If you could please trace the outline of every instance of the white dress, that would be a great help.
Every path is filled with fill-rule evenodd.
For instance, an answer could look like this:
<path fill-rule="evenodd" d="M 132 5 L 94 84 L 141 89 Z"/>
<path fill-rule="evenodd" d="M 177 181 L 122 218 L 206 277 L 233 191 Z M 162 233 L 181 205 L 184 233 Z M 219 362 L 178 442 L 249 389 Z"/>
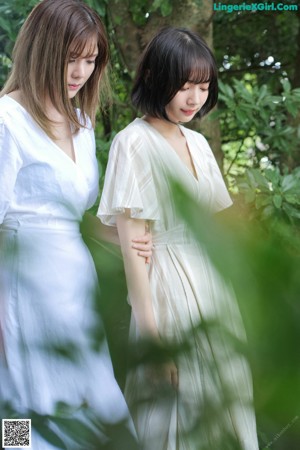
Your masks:
<path fill-rule="evenodd" d="M 0 323 L 2 334 L 3 348 L 0 352 L 0 403 L 8 402 L 23 415 L 29 409 L 41 414 L 54 414 L 57 402 L 65 402 L 75 410 L 86 404 L 103 422 L 115 423 L 129 417 L 127 406 L 115 380 L 105 339 L 98 350 L 94 345 L 92 329 L 101 326 L 93 305 L 98 287 L 96 272 L 93 261 L 79 231 L 79 224 L 85 211 L 94 204 L 98 191 L 98 172 L 93 129 L 82 129 L 73 139 L 76 158 L 76 164 L 48 137 L 21 105 L 8 96 L 0 98 Z M 48 450 L 56 448 L 43 439 L 33 430 L 32 450 Z M 58 351 L 64 347 L 69 350 L 69 357 L 62 356 Z M 69 449 L 86 448 L 71 442 Z"/>
<path fill-rule="evenodd" d="M 219 440 L 224 432 L 229 433 L 233 439 L 238 440 L 243 450 L 258 450 L 255 419 L 252 407 L 252 395 L 251 376 L 246 362 L 226 340 L 224 329 L 243 341 L 245 340 L 244 329 L 234 295 L 214 268 L 204 250 L 194 240 L 186 226 L 176 212 L 170 180 L 170 175 L 181 182 L 199 204 L 205 205 L 213 213 L 228 207 L 232 203 L 211 149 L 203 136 L 182 126 L 196 171 L 197 179 L 187 168 L 167 141 L 149 124 L 141 119 L 136 119 L 117 135 L 111 147 L 104 186 L 98 214 L 103 223 L 112 226 L 116 226 L 116 216 L 129 207 L 132 217 L 148 221 L 153 238 L 154 250 L 149 275 L 154 313 L 160 335 L 165 339 L 178 344 L 187 339 L 191 350 L 182 352 L 177 360 L 179 379 L 178 393 L 169 403 L 149 392 L 149 384 L 144 376 L 143 367 L 130 371 L 127 379 L 125 395 L 130 407 L 143 448 L 147 450 L 187 450 L 209 448 L 216 450 L 223 448 Z M 221 324 L 223 328 L 218 326 L 207 332 L 198 326 L 208 320 Z M 132 317 L 131 330 L 131 341 L 138 342 L 139 332 Z M 214 421 L 205 422 L 208 407 L 213 409 Z M 229 408 L 224 398 L 227 391 L 233 399 Z M 199 209 L 199 222 L 201 219 L 201 209 Z"/>

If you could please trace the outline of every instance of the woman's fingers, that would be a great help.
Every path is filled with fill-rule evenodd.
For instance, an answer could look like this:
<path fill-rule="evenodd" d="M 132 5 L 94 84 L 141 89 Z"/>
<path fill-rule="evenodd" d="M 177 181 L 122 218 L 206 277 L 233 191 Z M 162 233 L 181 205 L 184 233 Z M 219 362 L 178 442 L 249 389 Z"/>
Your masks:
<path fill-rule="evenodd" d="M 164 389 L 168 385 L 172 387 L 177 390 L 179 383 L 178 370 L 174 362 L 170 362 L 162 365 L 154 366 L 151 365 L 147 367 L 145 374 L 148 381 L 154 388 L 159 388 Z"/>
<path fill-rule="evenodd" d="M 152 243 L 152 237 L 150 233 L 146 231 L 145 235 L 141 236 L 138 237 L 133 239 L 133 243 L 132 247 L 137 250 L 138 250 L 138 255 L 145 258 L 145 264 L 149 264 L 151 260 L 153 244 Z"/>
<path fill-rule="evenodd" d="M 176 368 L 172 370 L 171 371 L 171 382 L 172 386 L 176 389 L 178 388 L 179 381 L 178 372 L 177 368 Z"/>
<path fill-rule="evenodd" d="M 134 242 L 132 245 L 132 247 L 139 250 L 139 251 L 146 252 L 152 252 L 152 243 L 151 245 L 142 243 L 139 243 L 135 241 Z"/>
<path fill-rule="evenodd" d="M 152 237 L 151 233 L 147 232 L 142 236 L 139 236 L 133 239 L 133 242 L 137 243 L 144 244 L 148 247 L 152 248 Z"/>
<path fill-rule="evenodd" d="M 178 371 L 177 367 L 173 361 L 171 362 L 170 362 L 165 365 L 165 369 L 168 379 L 172 386 L 176 389 L 178 388 L 178 381 L 179 383 L 178 375 Z"/>

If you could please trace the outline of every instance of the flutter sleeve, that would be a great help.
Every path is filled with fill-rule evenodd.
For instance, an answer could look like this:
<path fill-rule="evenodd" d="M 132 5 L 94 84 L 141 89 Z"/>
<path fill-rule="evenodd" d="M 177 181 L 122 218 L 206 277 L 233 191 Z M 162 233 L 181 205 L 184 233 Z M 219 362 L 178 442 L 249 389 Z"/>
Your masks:
<path fill-rule="evenodd" d="M 148 220 L 159 220 L 159 210 L 155 186 L 152 173 L 150 160 L 147 155 L 147 148 L 141 136 L 133 130 L 129 128 L 124 130 L 116 135 L 110 149 L 103 190 L 97 215 L 104 224 L 112 226 L 116 226 L 116 215 L 121 214 L 127 209 L 130 209 L 130 213 L 132 218 Z"/>
<path fill-rule="evenodd" d="M 22 160 L 18 146 L 6 125 L 2 117 L 0 115 L 0 224 L 3 223 L 4 218 L 12 199 L 15 185 L 18 173 L 22 165 Z"/>

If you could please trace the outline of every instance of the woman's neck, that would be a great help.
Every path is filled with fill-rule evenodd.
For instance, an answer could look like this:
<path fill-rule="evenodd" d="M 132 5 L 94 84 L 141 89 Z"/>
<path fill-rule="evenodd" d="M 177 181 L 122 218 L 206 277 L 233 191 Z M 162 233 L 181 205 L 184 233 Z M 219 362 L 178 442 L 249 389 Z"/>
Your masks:
<path fill-rule="evenodd" d="M 17 102 L 22 106 L 25 107 L 25 102 L 23 98 L 22 93 L 20 90 L 14 90 L 16 91 L 9 92 L 7 95 Z"/>
<path fill-rule="evenodd" d="M 49 119 L 52 121 L 60 123 L 66 121 L 65 117 L 61 114 L 53 104 L 49 98 L 46 98 L 45 101 L 45 112 Z"/>
<path fill-rule="evenodd" d="M 179 124 L 176 124 L 168 121 L 164 119 L 160 119 L 152 116 L 146 115 L 142 118 L 147 122 L 163 135 L 165 138 L 170 139 L 178 138 L 182 137 L 182 133 L 180 129 Z"/>

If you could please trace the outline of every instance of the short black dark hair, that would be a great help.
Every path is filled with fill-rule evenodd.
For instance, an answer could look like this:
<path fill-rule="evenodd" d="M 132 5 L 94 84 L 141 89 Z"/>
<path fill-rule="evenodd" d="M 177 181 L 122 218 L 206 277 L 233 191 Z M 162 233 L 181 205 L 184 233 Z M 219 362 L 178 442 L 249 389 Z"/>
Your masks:
<path fill-rule="evenodd" d="M 217 69 L 215 59 L 211 51 L 203 39 L 196 33 L 190 30 L 183 28 L 166 27 L 159 31 L 146 46 L 137 69 L 136 76 L 131 95 L 132 102 L 135 107 L 144 114 L 148 114 L 154 117 L 168 119 L 165 110 L 166 105 L 170 102 L 186 82 L 191 82 L 195 84 L 209 82 L 209 93 L 206 101 L 195 117 L 202 117 L 206 114 L 215 106 L 218 96 Z"/>

